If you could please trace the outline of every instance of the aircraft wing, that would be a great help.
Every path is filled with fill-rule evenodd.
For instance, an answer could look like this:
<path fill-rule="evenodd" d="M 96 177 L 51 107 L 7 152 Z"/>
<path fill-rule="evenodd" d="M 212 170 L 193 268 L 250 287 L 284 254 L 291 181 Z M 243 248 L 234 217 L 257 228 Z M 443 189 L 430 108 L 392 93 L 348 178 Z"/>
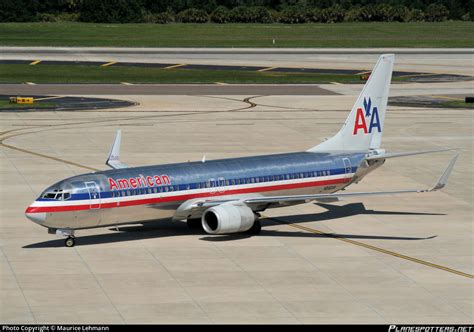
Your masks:
<path fill-rule="evenodd" d="M 253 209 L 266 204 L 282 204 L 295 202 L 316 201 L 328 203 L 336 201 L 343 197 L 368 196 L 390 195 L 394 194 L 417 193 L 432 192 L 444 188 L 450 175 L 456 161 L 459 155 L 455 155 L 435 185 L 430 188 L 394 191 L 372 192 L 362 192 L 346 193 L 340 192 L 329 194 L 299 195 L 279 196 L 246 195 L 245 197 L 240 196 L 189 200 L 185 202 L 178 208 L 174 218 L 180 220 L 190 218 L 188 217 L 199 218 L 206 209 L 229 202 L 241 202 Z"/>
<path fill-rule="evenodd" d="M 297 201 L 309 201 L 322 199 L 361 196 L 371 196 L 386 195 L 410 193 L 420 193 L 436 191 L 444 188 L 456 161 L 459 155 L 455 155 L 435 185 L 430 188 L 424 189 L 401 190 L 397 191 L 369 192 L 340 193 L 325 194 L 303 195 L 280 196 L 260 197 L 244 199 L 243 202 L 248 205 L 276 203 L 285 203 Z"/>

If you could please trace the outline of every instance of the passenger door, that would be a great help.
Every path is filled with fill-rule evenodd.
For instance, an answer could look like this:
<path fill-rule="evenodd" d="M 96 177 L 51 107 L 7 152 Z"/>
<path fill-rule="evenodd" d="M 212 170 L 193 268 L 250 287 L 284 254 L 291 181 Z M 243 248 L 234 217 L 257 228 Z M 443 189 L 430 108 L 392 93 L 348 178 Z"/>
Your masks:
<path fill-rule="evenodd" d="M 95 182 L 93 181 L 88 181 L 90 182 L 85 182 L 85 185 L 88 191 L 89 195 L 90 205 L 90 209 L 100 209 L 101 205 L 101 197 L 99 185 Z"/>

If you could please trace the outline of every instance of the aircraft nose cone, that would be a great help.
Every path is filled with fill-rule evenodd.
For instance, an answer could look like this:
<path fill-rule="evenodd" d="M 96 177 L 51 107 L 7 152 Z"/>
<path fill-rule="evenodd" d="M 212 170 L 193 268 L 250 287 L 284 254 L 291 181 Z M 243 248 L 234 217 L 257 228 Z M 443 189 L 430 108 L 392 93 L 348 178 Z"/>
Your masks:
<path fill-rule="evenodd" d="M 44 224 L 44 223 L 46 220 L 46 213 L 44 212 L 33 212 L 31 208 L 27 208 L 27 209 L 25 212 L 25 216 L 32 221 L 39 224 Z"/>

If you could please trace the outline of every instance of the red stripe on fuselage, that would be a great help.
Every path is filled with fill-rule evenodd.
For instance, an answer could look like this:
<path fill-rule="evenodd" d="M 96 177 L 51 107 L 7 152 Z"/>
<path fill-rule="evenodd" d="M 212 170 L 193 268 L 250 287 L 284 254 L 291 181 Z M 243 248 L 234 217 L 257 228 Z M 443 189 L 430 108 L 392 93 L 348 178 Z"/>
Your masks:
<path fill-rule="evenodd" d="M 271 191 L 303 188 L 305 187 L 320 186 L 350 182 L 351 178 L 342 178 L 338 179 L 319 181 L 305 182 L 292 184 L 274 185 L 258 187 L 227 190 L 220 192 L 208 192 L 192 194 L 187 194 L 165 197 L 161 197 L 115 202 L 104 203 L 100 204 L 100 209 L 111 208 L 140 205 L 154 204 L 168 202 L 185 200 L 197 198 L 208 197 L 222 196 L 226 195 L 250 193 Z M 47 206 L 37 207 L 28 207 L 25 212 L 26 213 L 57 212 L 88 210 L 91 204 L 84 204 L 82 205 Z M 92 202 L 92 205 L 99 205 L 99 203 Z"/>

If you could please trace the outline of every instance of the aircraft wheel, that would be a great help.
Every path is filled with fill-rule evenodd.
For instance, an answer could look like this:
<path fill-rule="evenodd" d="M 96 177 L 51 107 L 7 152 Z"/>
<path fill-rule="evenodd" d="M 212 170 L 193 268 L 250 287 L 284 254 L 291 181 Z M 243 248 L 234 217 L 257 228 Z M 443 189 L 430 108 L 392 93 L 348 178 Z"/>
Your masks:
<path fill-rule="evenodd" d="M 252 226 L 247 232 L 248 233 L 254 235 L 258 235 L 260 233 L 261 229 L 261 224 L 259 220 L 256 220 Z"/>
<path fill-rule="evenodd" d="M 74 247 L 75 243 L 75 239 L 72 237 L 68 237 L 65 241 L 66 248 L 67 247 Z"/>
<path fill-rule="evenodd" d="M 195 218 L 197 219 L 187 219 L 187 225 L 189 229 L 194 230 L 203 230 L 202 223 L 201 219 Z"/>

